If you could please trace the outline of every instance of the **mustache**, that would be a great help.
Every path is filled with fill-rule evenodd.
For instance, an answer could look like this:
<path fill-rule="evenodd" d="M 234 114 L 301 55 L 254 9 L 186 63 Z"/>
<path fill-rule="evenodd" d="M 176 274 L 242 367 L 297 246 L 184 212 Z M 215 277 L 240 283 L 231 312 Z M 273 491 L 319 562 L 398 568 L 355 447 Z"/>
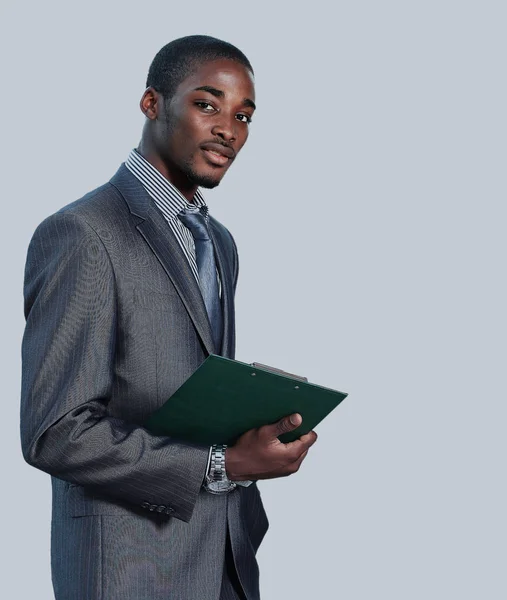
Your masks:
<path fill-rule="evenodd" d="M 233 150 L 233 148 L 230 144 L 219 138 L 218 139 L 214 138 L 216 139 L 210 139 L 205 141 L 204 143 L 213 143 L 218 144 L 225 147 L 230 149 Z"/>
<path fill-rule="evenodd" d="M 234 159 L 237 153 L 232 145 L 219 138 L 218 139 L 214 138 L 216 139 L 211 139 L 206 141 L 201 144 L 201 148 L 205 147 L 208 145 L 222 146 L 221 147 L 227 148 L 228 152 L 226 154 L 229 158 Z"/>

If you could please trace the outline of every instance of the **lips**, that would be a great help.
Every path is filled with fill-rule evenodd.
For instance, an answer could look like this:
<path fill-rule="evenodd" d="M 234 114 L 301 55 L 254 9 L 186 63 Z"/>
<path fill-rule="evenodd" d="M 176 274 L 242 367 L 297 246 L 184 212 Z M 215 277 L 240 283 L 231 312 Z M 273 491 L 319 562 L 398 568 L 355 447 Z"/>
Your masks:
<path fill-rule="evenodd" d="M 202 145 L 201 148 L 208 161 L 217 166 L 225 166 L 228 162 L 234 158 L 235 154 L 234 150 L 232 148 L 216 143 L 210 142 Z"/>

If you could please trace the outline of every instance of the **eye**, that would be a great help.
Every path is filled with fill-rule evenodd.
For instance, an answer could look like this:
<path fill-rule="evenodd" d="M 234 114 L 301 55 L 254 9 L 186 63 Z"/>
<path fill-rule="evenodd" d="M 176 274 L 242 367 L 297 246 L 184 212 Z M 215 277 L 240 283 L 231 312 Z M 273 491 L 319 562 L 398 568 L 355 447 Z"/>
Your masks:
<path fill-rule="evenodd" d="M 252 122 L 252 118 L 248 115 L 244 114 L 237 114 L 236 116 L 237 120 L 241 121 L 241 122 L 250 124 Z"/>
<path fill-rule="evenodd" d="M 215 109 L 213 105 L 207 102 L 203 101 L 198 101 L 194 103 L 201 108 L 206 112 L 213 112 Z"/>

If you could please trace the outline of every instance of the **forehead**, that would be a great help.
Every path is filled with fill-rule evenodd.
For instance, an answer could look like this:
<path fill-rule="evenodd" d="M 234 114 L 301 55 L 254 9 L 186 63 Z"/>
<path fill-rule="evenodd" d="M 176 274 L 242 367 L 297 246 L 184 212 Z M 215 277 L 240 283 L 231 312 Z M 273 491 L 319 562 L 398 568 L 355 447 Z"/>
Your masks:
<path fill-rule="evenodd" d="M 250 70 L 241 64 L 235 61 L 227 59 L 219 59 L 221 60 L 210 61 L 198 66 L 192 73 L 179 84 L 176 93 L 184 95 L 191 93 L 198 87 L 209 86 L 223 91 L 226 97 L 242 96 L 241 98 L 250 98 L 253 102 L 255 99 L 255 93 L 254 78 Z"/>

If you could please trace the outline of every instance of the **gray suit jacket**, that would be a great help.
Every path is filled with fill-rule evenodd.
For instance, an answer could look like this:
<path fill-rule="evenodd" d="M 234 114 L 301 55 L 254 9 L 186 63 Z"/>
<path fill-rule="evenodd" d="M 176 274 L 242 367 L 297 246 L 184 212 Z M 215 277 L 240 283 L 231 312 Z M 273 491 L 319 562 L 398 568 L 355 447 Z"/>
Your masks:
<path fill-rule="evenodd" d="M 256 483 L 226 495 L 211 495 L 202 488 L 209 448 L 151 435 L 142 425 L 148 415 L 163 404 L 215 348 L 201 292 L 171 230 L 137 179 L 123 165 L 109 182 L 45 220 L 37 229 L 29 247 L 25 278 L 25 312 L 27 320 L 23 344 L 21 431 L 23 454 L 28 463 L 52 475 L 53 502 L 51 562 L 53 583 L 57 600 L 217 600 L 220 591 L 226 535 L 230 535 L 236 568 L 248 600 L 259 599 L 258 569 L 255 554 L 269 526 Z M 231 234 L 213 218 L 211 222 L 222 286 L 224 317 L 223 356 L 234 358 L 234 293 L 238 272 L 237 252 Z"/>

